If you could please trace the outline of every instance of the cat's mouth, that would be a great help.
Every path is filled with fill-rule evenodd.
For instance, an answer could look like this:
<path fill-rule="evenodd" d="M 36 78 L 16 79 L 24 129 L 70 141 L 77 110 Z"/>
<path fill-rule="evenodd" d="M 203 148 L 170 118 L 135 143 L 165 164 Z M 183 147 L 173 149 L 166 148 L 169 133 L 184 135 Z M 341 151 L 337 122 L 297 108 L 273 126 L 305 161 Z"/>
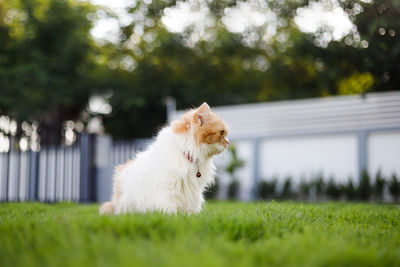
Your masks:
<path fill-rule="evenodd" d="M 223 152 L 228 146 L 229 145 L 221 144 L 217 144 L 213 146 L 211 150 L 211 153 L 209 154 L 214 155 L 219 154 Z"/>

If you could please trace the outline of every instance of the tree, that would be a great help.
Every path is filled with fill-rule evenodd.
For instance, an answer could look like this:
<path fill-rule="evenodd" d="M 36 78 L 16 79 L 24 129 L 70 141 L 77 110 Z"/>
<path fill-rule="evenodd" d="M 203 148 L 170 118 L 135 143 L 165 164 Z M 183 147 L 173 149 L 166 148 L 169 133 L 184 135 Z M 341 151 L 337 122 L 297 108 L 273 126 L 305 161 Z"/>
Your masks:
<path fill-rule="evenodd" d="M 230 32 L 221 22 L 226 8 L 236 7 L 236 1 L 210 1 L 206 3 L 211 13 L 210 16 L 217 22 L 205 30 L 214 38 L 202 39 L 194 43 L 190 39 L 197 36 L 193 28 L 188 27 L 183 33 L 170 32 L 163 24 L 163 16 L 168 8 L 175 7 L 181 4 L 156 0 L 148 4 L 143 1 L 137 1 L 135 6 L 128 11 L 140 19 L 121 29 L 121 39 L 117 51 L 113 52 L 109 60 L 117 64 L 128 58 L 134 62 L 134 70 L 128 75 L 122 75 L 121 84 L 110 99 L 114 109 L 113 115 L 104 119 L 107 131 L 120 138 L 127 138 L 133 135 L 140 136 L 148 136 L 154 133 L 154 128 L 165 121 L 165 109 L 163 100 L 167 95 L 177 98 L 178 108 L 186 108 L 200 103 L 206 100 L 210 105 L 215 105 L 317 96 L 321 95 L 318 86 L 313 85 L 315 75 L 314 62 L 310 57 L 304 58 L 289 51 L 286 56 L 281 56 L 280 50 L 288 47 L 271 37 L 271 43 L 265 48 L 266 42 L 260 39 L 253 44 L 248 43 L 245 34 Z M 305 5 L 307 1 L 288 1 L 283 4 L 277 1 L 268 3 L 270 10 L 275 10 L 286 26 L 278 27 L 278 32 L 287 33 L 293 31 L 295 36 L 288 43 L 304 37 L 299 31 L 292 27 L 290 22 L 297 7 Z M 259 36 L 264 34 L 266 25 L 249 29 Z M 143 115 L 149 119 L 143 120 Z M 146 20 L 153 23 L 145 23 Z"/>
<path fill-rule="evenodd" d="M 96 51 L 94 44 L 89 34 L 92 24 L 86 17 L 95 10 L 91 5 L 85 2 L 56 0 L 52 1 L 37 0 L 33 1 L 23 0 L 5 0 L 0 3 L 0 12 L 6 19 L 0 19 L 0 95 L 0 112 L 6 114 L 19 121 L 40 121 L 41 143 L 60 143 L 62 127 L 64 121 L 78 118 L 92 92 L 99 89 L 93 76 L 95 72 L 96 66 L 94 59 Z"/>
<path fill-rule="evenodd" d="M 230 104 L 344 94 L 364 93 L 368 91 L 397 90 L 399 83 L 398 63 L 400 52 L 398 38 L 400 30 L 396 20 L 400 11 L 399 3 L 386 0 L 377 0 L 372 4 L 362 1 L 338 1 L 357 27 L 357 31 L 352 31 L 342 40 L 330 42 L 326 47 L 319 46 L 312 34 L 306 34 L 300 31 L 294 22 L 297 8 L 308 6 L 309 1 L 268 1 L 261 9 L 271 11 L 282 22 L 276 29 L 276 34 L 266 41 L 262 38 L 268 25 L 254 26 L 241 33 L 231 31 L 221 22 L 226 14 L 226 10 L 240 6 L 238 1 L 209 1 L 204 4 L 210 11 L 210 18 L 216 23 L 203 30 L 213 38 L 201 37 L 196 31 L 196 26 L 188 27 L 182 32 L 173 32 L 168 30 L 163 23 L 163 17 L 168 9 L 178 7 L 180 3 L 154 0 L 149 4 L 143 1 L 137 1 L 135 6 L 128 10 L 139 19 L 121 28 L 121 42 L 109 60 L 117 62 L 130 58 L 135 62 L 135 68 L 130 75 L 123 75 L 122 83 L 111 99 L 115 111 L 110 118 L 105 119 L 106 129 L 115 136 L 128 137 L 132 135 L 147 136 L 153 133 L 156 126 L 165 121 L 163 99 L 167 96 L 176 97 L 179 109 L 199 104 L 206 100 L 212 105 Z M 323 28 L 320 33 L 329 32 L 328 28 Z M 385 34 L 381 35 L 381 28 L 385 29 Z M 141 116 L 146 116 L 149 120 L 143 120 Z M 249 38 L 250 33 L 255 39 Z"/>
<path fill-rule="evenodd" d="M 361 50 L 357 58 L 352 57 L 352 61 L 360 72 L 371 73 L 374 79 L 373 91 L 399 90 L 400 80 L 400 67 L 398 63 L 400 59 L 400 45 L 399 40 L 400 24 L 396 22 L 400 15 L 400 2 L 387 0 L 374 0 L 372 4 L 360 2 L 363 12 L 356 16 L 354 21 L 360 34 L 361 40 L 367 40 L 368 48 Z"/>
<path fill-rule="evenodd" d="M 39 121 L 43 143 L 58 143 L 62 126 L 66 120 L 87 119 L 88 115 L 85 110 L 89 96 L 101 92 L 109 93 L 113 112 L 103 116 L 105 130 L 116 138 L 148 137 L 154 135 L 158 127 L 167 121 L 164 100 L 168 95 L 176 98 L 180 110 L 206 101 L 211 105 L 220 105 L 358 93 L 373 91 L 398 90 L 400 83 L 399 63 L 400 58 L 399 25 L 396 20 L 400 15 L 400 1 L 376 0 L 371 4 L 366 1 L 338 1 L 357 27 L 341 40 L 329 42 L 325 47 L 317 43 L 314 34 L 307 34 L 301 31 L 294 21 L 298 8 L 306 7 L 311 1 L 216 1 L 191 2 L 154 0 L 150 1 L 139 0 L 126 9 L 134 19 L 130 24 L 121 26 L 117 43 L 94 43 L 89 34 L 97 9 L 83 1 L 5 0 L 0 2 L 0 15 L 6 19 L 0 21 L 0 112 L 20 121 Z M 164 22 L 167 12 L 184 4 L 196 4 L 209 10 L 207 27 L 198 30 L 196 25 L 189 26 L 180 32 L 169 29 Z M 261 25 L 256 24 L 241 31 L 232 30 L 223 23 L 228 11 L 246 4 L 277 19 L 272 23 L 267 20 Z M 329 33 L 329 28 L 322 28 L 317 34 Z M 266 30 L 273 25 L 277 25 L 270 34 Z"/>

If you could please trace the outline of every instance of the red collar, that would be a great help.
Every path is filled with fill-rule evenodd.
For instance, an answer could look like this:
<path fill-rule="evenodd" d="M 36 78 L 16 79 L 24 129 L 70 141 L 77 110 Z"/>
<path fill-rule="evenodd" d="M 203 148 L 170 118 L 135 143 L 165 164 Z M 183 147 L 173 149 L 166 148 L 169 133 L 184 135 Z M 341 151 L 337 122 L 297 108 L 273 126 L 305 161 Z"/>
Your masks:
<path fill-rule="evenodd" d="M 197 168 L 197 172 L 196 175 L 199 179 L 201 176 L 201 174 L 199 170 L 199 159 L 197 158 L 193 158 L 193 154 L 192 156 L 189 152 L 184 151 L 186 152 L 183 152 L 184 157 L 189 161 L 190 161 L 190 162 L 195 164 Z"/>
<path fill-rule="evenodd" d="M 183 154 L 187 160 L 191 162 L 191 163 L 195 163 L 197 164 L 199 163 L 199 159 L 197 158 L 193 158 L 193 156 L 188 152 L 183 152 Z"/>

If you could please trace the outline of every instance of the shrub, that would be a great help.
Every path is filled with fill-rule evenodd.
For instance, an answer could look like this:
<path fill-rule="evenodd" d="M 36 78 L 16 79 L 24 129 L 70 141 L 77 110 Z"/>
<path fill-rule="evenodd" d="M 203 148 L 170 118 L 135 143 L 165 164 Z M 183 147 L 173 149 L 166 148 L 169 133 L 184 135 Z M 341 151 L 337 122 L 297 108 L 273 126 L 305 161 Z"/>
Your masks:
<path fill-rule="evenodd" d="M 315 195 L 318 197 L 316 198 L 320 198 L 325 195 L 325 184 L 321 173 L 315 180 L 313 183 L 313 186 L 315 190 Z"/>
<path fill-rule="evenodd" d="M 358 189 L 358 195 L 361 200 L 366 201 L 370 199 L 372 189 L 371 187 L 370 180 L 370 176 L 367 170 L 365 168 L 362 172 Z"/>
<path fill-rule="evenodd" d="M 269 198 L 273 198 L 275 196 L 275 192 L 277 183 L 277 179 L 273 179 L 270 181 L 266 181 L 264 180 L 259 183 L 258 188 L 258 197 L 264 200 Z"/>
<path fill-rule="evenodd" d="M 307 199 L 308 198 L 310 194 L 311 184 L 303 179 L 302 179 L 299 186 L 299 192 L 300 198 L 305 199 Z"/>
<path fill-rule="evenodd" d="M 245 162 L 241 159 L 238 157 L 236 148 L 234 145 L 230 145 L 228 149 L 231 155 L 231 160 L 225 170 L 230 175 L 232 180 L 228 187 L 228 198 L 232 199 L 237 197 L 239 189 L 239 183 L 236 178 L 235 175 L 236 170 L 243 166 L 244 166 Z"/>
<path fill-rule="evenodd" d="M 379 169 L 377 173 L 376 172 L 374 187 L 374 193 L 376 200 L 381 201 L 382 201 L 386 182 L 384 178 L 383 177 L 381 170 Z"/>
<path fill-rule="evenodd" d="M 281 192 L 281 196 L 279 196 L 283 199 L 287 199 L 291 197 L 293 197 L 292 186 L 292 181 L 291 177 L 287 177 L 284 182 L 282 191 Z"/>
<path fill-rule="evenodd" d="M 391 179 L 389 183 L 389 190 L 392 196 L 394 201 L 398 201 L 399 200 L 400 192 L 400 183 L 398 179 L 396 174 L 394 172 L 391 177 Z"/>
<path fill-rule="evenodd" d="M 345 187 L 345 194 L 348 200 L 354 200 L 356 198 L 357 192 L 356 188 L 355 188 L 351 177 L 350 176 L 346 186 Z"/>
<path fill-rule="evenodd" d="M 235 179 L 233 179 L 228 186 L 228 198 L 230 199 L 234 199 L 238 197 L 239 187 L 240 186 L 238 181 Z"/>
<path fill-rule="evenodd" d="M 326 188 L 326 192 L 327 196 L 328 196 L 333 199 L 336 200 L 340 198 L 341 194 L 340 186 L 338 186 L 335 182 L 333 177 L 331 177 Z"/>
<path fill-rule="evenodd" d="M 226 168 L 225 167 L 226 172 L 233 176 L 236 170 L 241 167 L 245 164 L 244 160 L 243 160 L 238 157 L 236 148 L 234 145 L 230 145 L 228 149 L 228 152 L 229 150 L 231 156 L 231 160 Z"/>

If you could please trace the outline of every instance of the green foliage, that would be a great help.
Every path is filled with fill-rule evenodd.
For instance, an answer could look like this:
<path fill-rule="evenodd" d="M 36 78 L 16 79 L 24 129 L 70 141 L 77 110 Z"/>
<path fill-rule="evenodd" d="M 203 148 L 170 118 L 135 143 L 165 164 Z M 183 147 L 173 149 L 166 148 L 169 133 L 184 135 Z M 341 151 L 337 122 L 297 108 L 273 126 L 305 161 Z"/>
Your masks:
<path fill-rule="evenodd" d="M 240 186 L 239 182 L 235 179 L 232 179 L 228 185 L 228 188 L 227 193 L 228 199 L 236 199 L 238 198 L 238 194 L 239 192 Z"/>
<path fill-rule="evenodd" d="M 235 172 L 245 164 L 244 160 L 243 160 L 238 157 L 236 148 L 232 143 L 228 148 L 228 150 L 230 154 L 230 160 L 228 164 L 225 169 L 226 172 L 230 175 L 231 179 L 231 180 L 228 186 L 228 190 L 227 194 L 229 199 L 234 199 L 238 197 L 239 190 L 240 186 L 240 184 L 235 176 Z"/>
<path fill-rule="evenodd" d="M 258 190 L 258 196 L 259 198 L 264 200 L 269 199 L 276 197 L 276 192 L 277 178 L 269 180 L 263 180 L 259 183 L 257 188 Z"/>
<path fill-rule="evenodd" d="M 238 157 L 236 148 L 234 145 L 230 145 L 228 149 L 229 152 L 231 157 L 230 156 L 230 161 L 224 170 L 232 176 L 234 176 L 235 171 L 239 168 L 243 166 L 244 166 L 245 163 L 244 160 L 243 160 Z"/>
<path fill-rule="evenodd" d="M 163 98 L 169 95 L 175 97 L 180 109 L 199 104 L 206 100 L 210 105 L 219 105 L 325 96 L 329 95 L 363 93 L 371 91 L 398 90 L 400 82 L 398 64 L 400 53 L 398 38 L 400 30 L 397 21 L 400 10 L 399 3 L 386 4 L 386 0 L 378 0 L 371 4 L 358 1 L 341 1 L 340 3 L 355 21 L 361 36 L 351 34 L 339 42 L 332 42 L 326 47 L 317 46 L 313 36 L 300 32 L 293 20 L 297 8 L 306 6 L 309 1 L 269 1 L 267 4 L 275 13 L 284 26 L 278 26 L 276 35 L 267 42 L 260 38 L 252 44 L 248 44 L 245 34 L 252 31 L 261 37 L 266 26 L 255 27 L 243 34 L 229 32 L 220 21 L 225 9 L 236 5 L 236 1 L 208 1 L 207 3 L 217 23 L 208 30 L 215 37 L 208 41 L 201 40 L 196 43 L 189 43 L 193 29 L 188 29 L 182 33 L 170 33 L 160 23 L 165 7 L 172 7 L 177 3 L 155 0 L 148 4 L 140 1 L 129 11 L 133 14 L 138 14 L 143 9 L 148 10 L 147 17 L 155 22 L 153 26 L 144 26 L 144 34 L 141 36 L 132 31 L 136 22 L 123 28 L 125 37 L 121 39 L 121 44 L 109 59 L 113 62 L 119 62 L 125 56 L 131 56 L 136 62 L 136 69 L 128 75 L 122 75 L 111 99 L 115 112 L 105 120 L 106 130 L 117 137 L 146 136 L 153 134 L 155 126 L 165 121 Z M 131 37 L 140 40 L 135 49 L 130 49 Z M 364 11 L 355 16 L 353 11 L 359 4 Z M 147 33 L 154 37 L 154 41 L 148 42 L 143 38 Z M 378 33 L 380 27 L 384 27 L 387 33 L 384 37 Z M 280 43 L 278 35 L 287 36 L 287 41 Z M 397 33 L 393 38 L 388 34 L 390 28 Z M 383 11 L 378 11 L 383 5 L 387 8 Z M 369 42 L 368 48 L 364 48 L 365 42 Z M 331 29 L 321 29 L 322 33 Z M 143 115 L 150 119 L 143 120 Z"/>
<path fill-rule="evenodd" d="M 340 185 L 336 184 L 335 179 L 331 177 L 327 185 L 326 190 L 326 194 L 331 198 L 335 200 L 339 199 L 341 195 L 342 192 L 341 191 Z"/>
<path fill-rule="evenodd" d="M 138 0 L 126 10 L 136 19 L 131 24 L 122 26 L 117 43 L 93 42 L 89 33 L 99 8 L 91 6 L 87 1 L 37 0 L 2 0 L 0 7 L 0 112 L 20 121 L 40 121 L 42 142 L 53 143 L 59 142 L 62 123 L 66 120 L 87 120 L 88 115 L 85 111 L 88 99 L 93 94 L 100 92 L 111 93 L 110 102 L 114 111 L 103 118 L 105 130 L 116 138 L 148 137 L 154 135 L 158 127 L 166 121 L 164 100 L 166 96 L 176 97 L 179 110 L 207 101 L 211 105 L 220 105 L 358 93 L 373 91 L 398 90 L 400 83 L 400 50 L 399 33 L 400 1 L 376 0 L 371 4 L 366 1 L 338 1 L 356 25 L 358 33 L 351 33 L 340 41 L 332 41 L 324 48 L 313 35 L 300 32 L 294 21 L 297 9 L 308 5 L 310 1 L 269 1 L 265 3 L 278 19 L 276 34 L 266 41 L 262 38 L 268 25 L 255 26 L 242 34 L 229 32 L 220 20 L 227 9 L 235 6 L 238 1 L 205 1 L 216 23 L 206 31 L 212 38 L 193 43 L 191 39 L 194 29 L 189 27 L 184 33 L 172 33 L 167 30 L 161 20 L 166 8 L 176 6 L 177 2 L 157 0 L 149 1 Z M 332 29 L 322 28 L 317 34 L 324 34 Z M 247 38 L 250 34 L 257 37 L 253 42 Z M 104 12 L 108 17 L 115 17 L 111 12 Z"/>
<path fill-rule="evenodd" d="M 94 58 L 96 51 L 94 44 L 89 35 L 92 24 L 87 18 L 88 14 L 94 11 L 93 7 L 88 3 L 80 1 L 53 1 L 37 0 L 33 1 L 21 0 L 5 0 L 0 3 L 0 14 L 4 14 L 0 22 L 0 95 L 0 113 L 5 113 L 20 121 L 40 121 L 42 132 L 46 132 L 46 136 L 42 136 L 42 142 L 53 143 L 59 143 L 61 136 L 61 130 L 63 121 L 77 118 L 87 103 L 88 98 L 93 91 L 99 89 L 96 80 L 93 76 L 96 69 Z"/>
<path fill-rule="evenodd" d="M 323 179 L 322 174 L 320 174 L 313 183 L 313 187 L 315 188 L 315 195 L 320 198 L 321 197 L 324 195 L 325 195 L 326 190 L 325 185 L 325 183 Z"/>
<path fill-rule="evenodd" d="M 278 192 L 277 190 L 278 178 L 263 181 L 258 184 L 258 196 L 262 199 L 295 199 L 305 201 L 338 200 L 340 199 L 349 201 L 358 200 L 366 201 L 375 200 L 379 202 L 383 201 L 386 190 L 388 190 L 392 196 L 391 201 L 396 202 L 400 200 L 400 182 L 394 172 L 389 182 L 383 176 L 381 170 L 376 173 L 375 180 L 373 184 L 370 181 L 370 176 L 367 170 L 363 170 L 360 182 L 355 185 L 352 178 L 349 176 L 347 183 L 336 182 L 335 177 L 331 176 L 326 184 L 322 174 L 315 178 L 308 181 L 304 178 L 302 178 L 297 186 L 293 186 L 292 179 L 289 177 L 283 180 L 282 189 Z"/>
<path fill-rule="evenodd" d="M 353 204 L 343 203 L 304 204 L 267 202 L 269 203 L 207 203 L 204 211 L 197 215 L 165 215 L 157 213 L 110 216 L 98 216 L 98 205 L 20 203 L 0 204 L 0 266 L 23 266 L 180 266 L 360 266 L 398 266 L 400 262 L 398 251 L 400 237 L 399 226 L 399 208 L 394 205 Z"/>
<path fill-rule="evenodd" d="M 370 199 L 372 191 L 372 187 L 370 181 L 370 176 L 367 170 L 365 168 L 362 172 L 360 179 L 358 190 L 358 195 L 361 200 L 366 201 Z"/>
<path fill-rule="evenodd" d="M 373 78 L 373 76 L 369 73 L 358 74 L 356 73 L 351 76 L 343 79 L 339 82 L 338 90 L 340 95 L 353 94 L 363 94 L 367 92 L 373 84 L 374 83 Z"/>
<path fill-rule="evenodd" d="M 400 196 L 400 181 L 398 179 L 397 175 L 394 173 L 393 173 L 389 182 L 389 190 L 392 196 L 395 201 L 398 201 Z"/>
<path fill-rule="evenodd" d="M 281 191 L 280 198 L 285 199 L 287 199 L 293 197 L 294 192 L 292 190 L 292 179 L 291 177 L 287 177 L 284 181 L 282 190 Z"/>
<path fill-rule="evenodd" d="M 357 190 L 354 185 L 353 183 L 353 179 L 350 177 L 348 180 L 347 185 L 345 187 L 345 194 L 348 200 L 354 200 L 356 198 L 357 194 Z"/>
<path fill-rule="evenodd" d="M 400 45 L 399 40 L 400 24 L 394 21 L 400 16 L 400 1 L 374 0 L 372 4 L 360 3 L 364 10 L 363 12 L 356 16 L 354 21 L 361 36 L 361 40 L 365 39 L 369 44 L 367 49 L 359 49 L 358 55 L 351 58 L 352 65 L 361 73 L 370 72 L 374 77 L 373 91 L 394 90 L 398 90 L 398 86 L 400 81 L 398 62 L 400 58 Z"/>
<path fill-rule="evenodd" d="M 382 201 L 386 182 L 382 174 L 382 172 L 380 168 L 377 173 L 376 172 L 374 187 L 374 194 L 375 198 L 379 201 Z"/>
<path fill-rule="evenodd" d="M 308 182 L 304 179 L 302 178 L 300 182 L 299 189 L 299 195 L 300 199 L 307 199 L 310 195 L 312 187 L 312 184 Z"/>

